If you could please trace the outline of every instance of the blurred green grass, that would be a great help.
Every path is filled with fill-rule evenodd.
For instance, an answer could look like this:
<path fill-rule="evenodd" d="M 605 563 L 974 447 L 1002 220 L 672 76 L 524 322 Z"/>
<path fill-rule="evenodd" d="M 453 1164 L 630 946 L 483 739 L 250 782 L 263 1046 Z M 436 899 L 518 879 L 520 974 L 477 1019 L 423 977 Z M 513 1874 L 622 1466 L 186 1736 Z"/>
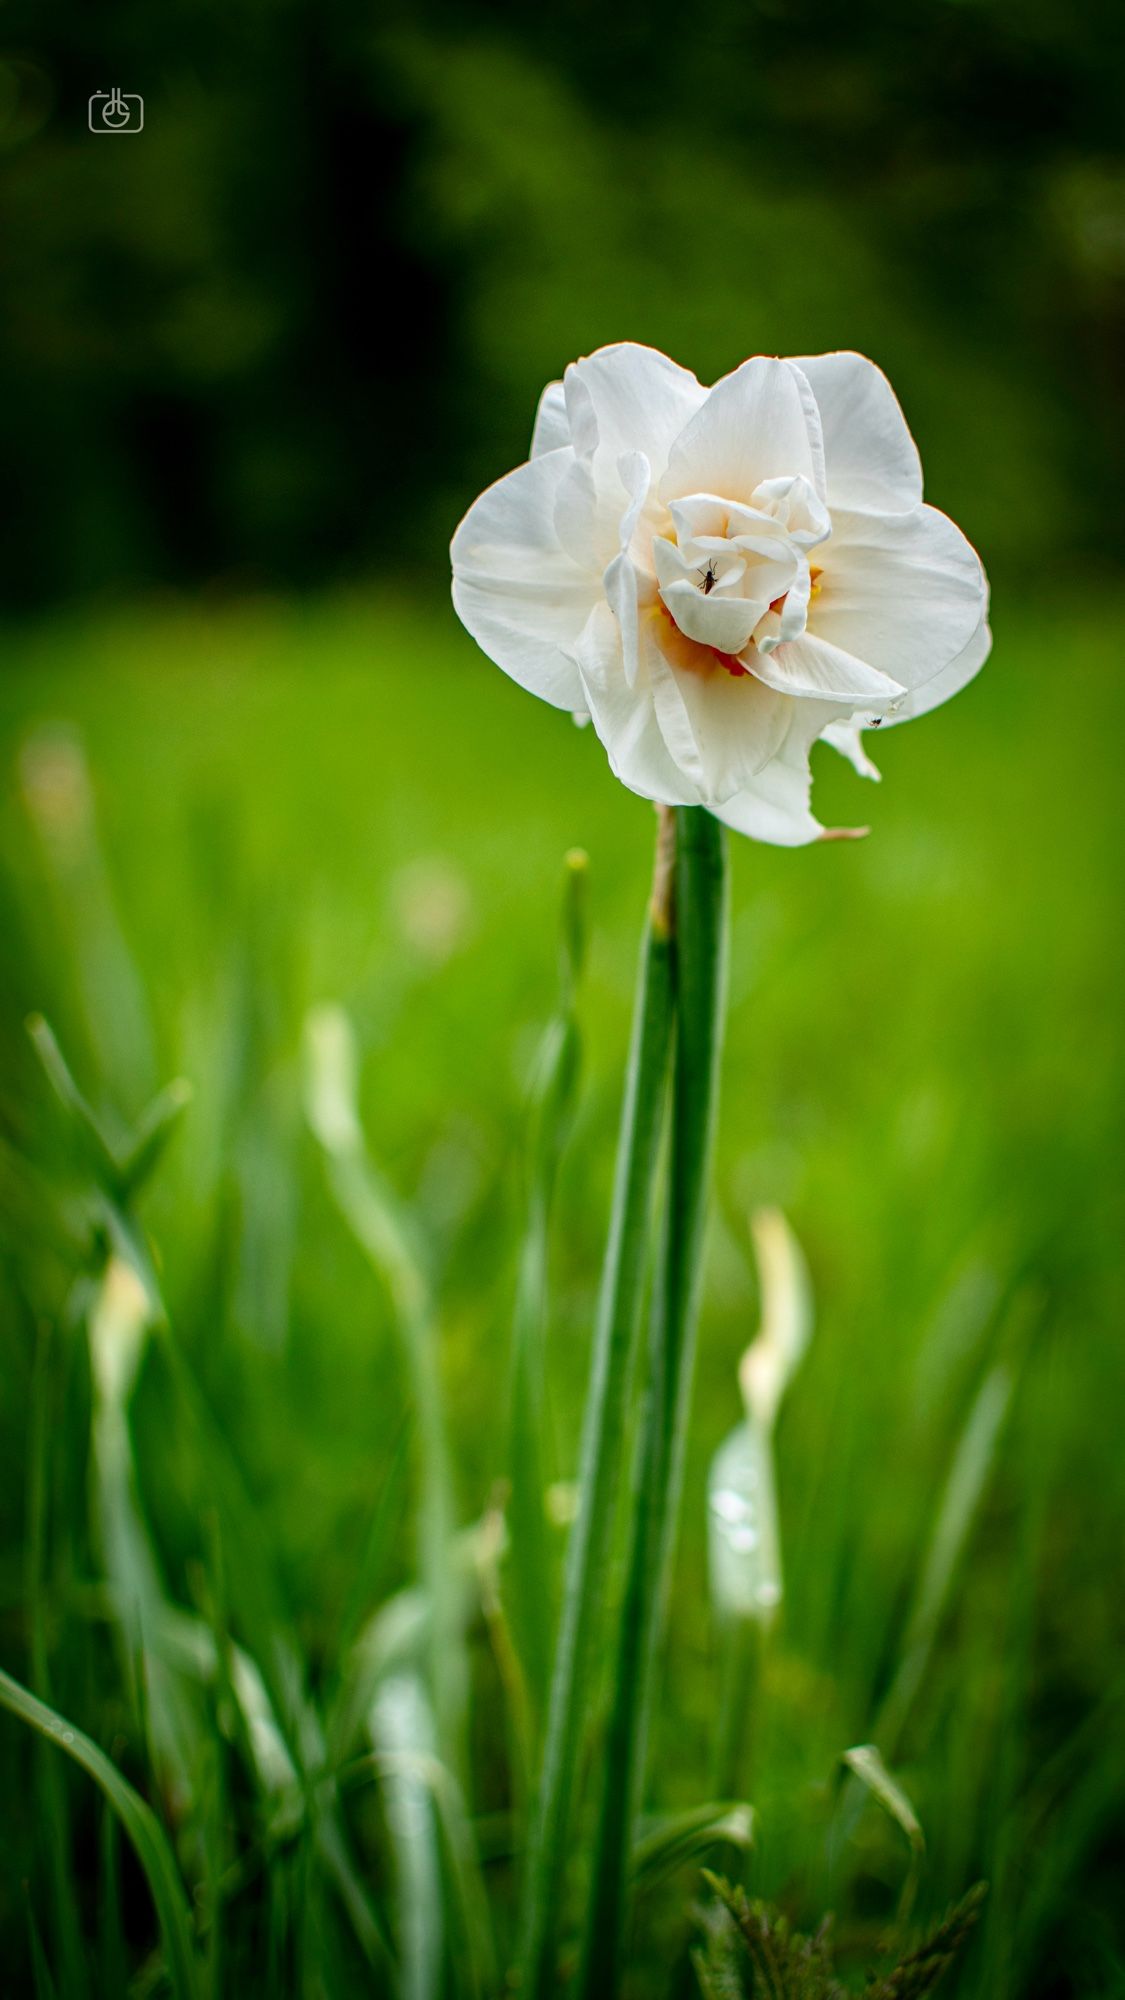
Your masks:
<path fill-rule="evenodd" d="M 815 756 L 817 810 L 828 823 L 871 823 L 870 840 L 793 854 L 735 843 L 731 998 L 710 1265 L 657 1766 L 664 1801 L 703 1798 L 718 1680 L 704 1575 L 706 1464 L 738 1413 L 734 1368 L 756 1315 L 746 1217 L 763 1200 L 783 1205 L 806 1249 L 817 1295 L 817 1333 L 780 1425 L 779 1464 L 787 1596 L 754 1763 L 762 1833 L 754 1881 L 813 1917 L 834 1898 L 880 1916 L 898 1865 L 891 1835 L 865 1816 L 848 1870 L 826 1843 L 832 1759 L 869 1734 L 896 1667 L 904 1621 L 952 1453 L 980 1380 L 999 1356 L 1014 1370 L 1016 1393 L 932 1665 L 906 1723 L 898 1760 L 929 1836 L 933 1902 L 984 1873 L 995 1885 L 967 1989 L 987 1995 L 1119 1992 L 1123 1950 L 1113 1864 L 1123 1829 L 1120 1529 L 1125 1507 L 1119 1127 L 1122 1106 L 1119 756 L 1125 612 L 1034 600 L 998 605 L 996 654 L 977 684 L 947 710 L 874 741 L 885 784 L 866 788 L 826 749 Z M 0 1079 L 12 1147 L 35 1150 L 42 1095 L 21 1024 L 33 1007 L 50 1017 L 90 1098 L 133 1118 L 156 1083 L 186 1074 L 195 1100 L 145 1204 L 174 1326 L 246 1474 L 314 1675 L 325 1673 L 407 1400 L 383 1301 L 331 1205 L 300 1107 L 300 1036 L 307 1008 L 328 998 L 350 1010 L 363 1052 L 363 1114 L 375 1155 L 437 1249 L 442 1345 L 460 1518 L 479 1515 L 500 1471 L 528 1067 L 555 988 L 557 885 L 566 848 L 590 852 L 591 958 L 582 1004 L 588 1063 L 578 1127 L 563 1170 L 553 1261 L 551 1375 L 560 1467 L 572 1467 L 652 826 L 651 809 L 616 786 L 590 733 L 525 697 L 477 655 L 440 602 L 356 597 L 150 605 L 8 632 L 0 706 L 5 772 Z M 62 1277 L 27 1202 L 9 1207 L 0 1523 L 4 1662 L 26 1669 L 22 1540 L 34 1321 L 57 1305 Z M 201 1548 L 190 1440 L 152 1370 L 139 1388 L 138 1443 L 145 1500 L 182 1602 Z M 113 1717 L 97 1670 L 71 1673 L 75 1718 L 100 1741 Z M 4 1726 L 0 1761 L 11 1797 L 27 1751 Z M 408 1542 L 390 1556 L 382 1590 L 408 1575 Z M 14 1807 L 3 1838 L 21 1853 L 32 1835 Z M 4 1927 L 22 1929 L 19 1896 L 3 1890 Z"/>

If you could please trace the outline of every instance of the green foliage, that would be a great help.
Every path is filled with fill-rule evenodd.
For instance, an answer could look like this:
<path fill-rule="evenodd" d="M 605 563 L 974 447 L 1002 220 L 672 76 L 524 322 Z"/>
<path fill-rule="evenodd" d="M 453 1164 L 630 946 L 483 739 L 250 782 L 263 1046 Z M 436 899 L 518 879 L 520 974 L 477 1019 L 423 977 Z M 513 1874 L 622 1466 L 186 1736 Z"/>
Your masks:
<path fill-rule="evenodd" d="M 521 1781 L 526 1788 L 538 1759 L 557 1607 L 555 1564 L 545 1500 L 554 1475 L 546 1406 L 550 1226 L 560 1166 L 576 1113 L 581 1063 L 581 1034 L 577 1009 L 577 988 L 585 955 L 586 855 L 573 849 L 565 863 L 557 1008 L 541 1041 L 533 1075 L 530 1130 L 527 1145 L 526 1211 L 518 1265 L 512 1335 L 511 1380 L 510 1492 L 507 1513 L 511 1545 L 509 1602 L 526 1695 L 526 1713 L 521 1726 Z"/>
<path fill-rule="evenodd" d="M 988 1885 L 978 1884 L 936 1924 L 929 1934 L 888 1972 L 872 1980 L 871 2000 L 918 2000 L 932 1992 L 946 1971 L 953 1966 L 964 1948 L 978 1920 Z"/>
<path fill-rule="evenodd" d="M 542 1322 L 545 1530 L 555 1575 L 562 1560 L 652 833 L 651 812 L 609 780 L 597 744 L 490 672 L 439 610 L 357 599 L 148 608 L 7 634 L 0 702 L 4 868 L 0 876 L 0 1632 L 5 1670 L 97 1748 L 155 1817 L 174 1860 L 208 1994 L 381 1994 L 410 1976 L 446 1999 L 500 1989 L 515 1952 L 526 1812 L 519 1744 L 531 1739 L 508 1514 L 512 1331 L 536 1173 L 552 1173 Z M 731 842 L 730 1018 L 681 1541 L 653 1709 L 649 1774 L 629 1860 L 625 2000 L 681 1995 L 702 1864 L 785 1911 L 803 1935 L 836 1908 L 843 1980 L 891 1929 L 909 1860 L 904 1831 L 839 1764 L 846 1746 L 873 1745 L 926 1833 L 925 1912 L 985 1874 L 994 1885 L 956 1987 L 966 2000 L 1110 2000 L 1124 1959 L 1116 1852 L 1125 1784 L 1125 1712 L 1114 1574 L 1124 1500 L 1121 1260 L 1111 1254 L 1120 1192 L 1119 609 L 1000 602 L 996 661 L 958 704 L 879 743 L 887 781 L 871 795 L 825 750 L 815 760 L 826 817 L 874 820 L 869 842 L 793 855 Z M 8 1713 L 0 1717 L 0 1951 L 13 1992 L 156 1997 L 167 1961 L 144 1872 L 91 1776 Z M 753 1659 L 725 1648 L 711 1618 L 705 1558 L 707 1470 L 736 1413 L 737 1365 L 759 1317 L 746 1218 L 779 1203 L 807 1254 L 818 1323 L 774 1435 L 786 1597 Z M 447 1754 L 434 1716 L 434 1630 L 420 1533 L 442 1455 L 452 1544 L 439 1550 L 451 1664 L 468 1725 Z M 309 1125 L 307 1021 L 327 1002 L 351 1024 L 353 1123 Z M 558 862 L 578 838 L 590 854 L 581 987 L 556 967 Z M 567 1849 L 558 1917 L 562 1971 L 575 1971 L 589 1880 Z M 549 1024 L 581 1023 L 582 1065 L 540 1063 L 567 1045 Z M 604 1739 L 594 1739 L 581 1798 L 587 1815 Z M 440 1455 L 423 1404 L 440 1397 Z"/>
<path fill-rule="evenodd" d="M 715 1875 L 706 1874 L 714 1898 L 701 1912 L 702 1941 L 693 1952 L 693 1962 L 704 2000 L 845 2000 L 850 1990 L 835 1977 L 828 1919 L 811 1938 L 794 1931 L 782 1913 L 760 1900 L 748 1900 L 743 1890 Z M 947 1912 L 923 1939 L 888 1969 L 869 1973 L 863 2000 L 924 2000 L 958 1959 L 978 1919 L 987 1888 L 980 1883 Z"/>
<path fill-rule="evenodd" d="M 745 2000 L 745 1996 L 755 1996 L 755 2000 L 842 2000 L 844 1989 L 834 1980 L 825 1926 L 812 1938 L 793 1933 L 786 1919 L 761 1901 L 749 1902 L 742 1890 L 709 1873 L 706 1878 L 714 1893 L 714 1901 L 701 1912 L 702 1943 L 692 1957 L 704 2000 Z"/>
<path fill-rule="evenodd" d="M 125 1829 L 144 1870 L 161 1925 L 168 1978 L 176 2000 L 198 2000 L 203 1992 L 185 1892 L 167 1838 L 150 1806 L 124 1779 L 95 1743 L 0 1670 L 0 1705 L 70 1756 L 97 1782 Z M 50 1986 L 37 1934 L 34 1930 L 37 1984 Z"/>

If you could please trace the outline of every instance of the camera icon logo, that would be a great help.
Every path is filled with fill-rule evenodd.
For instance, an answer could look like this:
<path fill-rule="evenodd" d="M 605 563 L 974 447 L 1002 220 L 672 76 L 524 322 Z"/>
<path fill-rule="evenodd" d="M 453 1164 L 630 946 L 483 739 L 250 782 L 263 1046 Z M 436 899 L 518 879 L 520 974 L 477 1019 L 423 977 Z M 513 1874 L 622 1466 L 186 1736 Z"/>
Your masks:
<path fill-rule="evenodd" d="M 95 133 L 119 133 L 134 134 L 144 130 L 144 99 L 138 94 L 123 93 L 118 87 L 109 92 L 94 92 L 89 101 L 88 113 L 89 129 Z"/>

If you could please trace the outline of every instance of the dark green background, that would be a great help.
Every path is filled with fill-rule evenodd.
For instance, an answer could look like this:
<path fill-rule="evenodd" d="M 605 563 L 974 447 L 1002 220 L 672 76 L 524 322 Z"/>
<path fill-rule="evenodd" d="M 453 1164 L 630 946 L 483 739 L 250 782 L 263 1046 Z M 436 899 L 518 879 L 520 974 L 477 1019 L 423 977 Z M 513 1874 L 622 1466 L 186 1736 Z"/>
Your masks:
<path fill-rule="evenodd" d="M 523 455 L 537 390 L 579 352 L 624 336 L 660 345 L 710 380 L 752 353 L 858 346 L 886 366 L 918 431 L 934 495 L 1013 576 L 1117 569 L 1120 537 L 1111 534 L 1121 436 L 1125 213 L 1120 111 L 1125 81 L 1119 11 L 1112 1 L 890 0 L 709 0 L 702 6 L 357 5 L 355 0 L 284 0 L 282 5 L 27 5 L 6 8 L 2 86 L 0 458 L 14 506 L 0 561 L 10 601 L 34 605 L 62 593 L 156 583 L 299 584 L 390 569 L 403 580 L 436 575 L 451 524 L 475 490 Z M 87 130 L 87 97 L 116 85 L 145 96 L 145 133 L 131 142 Z"/>

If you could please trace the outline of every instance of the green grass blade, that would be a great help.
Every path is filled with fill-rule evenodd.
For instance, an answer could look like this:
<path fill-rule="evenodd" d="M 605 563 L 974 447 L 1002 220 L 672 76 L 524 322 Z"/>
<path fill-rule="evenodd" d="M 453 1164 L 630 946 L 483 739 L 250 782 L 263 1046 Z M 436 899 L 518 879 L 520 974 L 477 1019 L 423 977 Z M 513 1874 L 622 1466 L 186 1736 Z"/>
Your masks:
<path fill-rule="evenodd" d="M 42 1015 L 34 1014 L 28 1018 L 26 1025 L 28 1034 L 46 1076 L 67 1119 L 71 1135 L 79 1155 L 100 1184 L 115 1185 L 119 1169 L 116 1146 L 79 1087 L 51 1027 Z"/>
<path fill-rule="evenodd" d="M 80 1003 L 90 1044 L 98 1052 L 104 1072 L 132 1102 L 144 1102 L 155 1086 L 154 1036 L 144 985 L 121 922 L 99 833 L 93 783 L 82 737 L 70 727 L 48 726 L 29 733 L 21 748 L 20 767 L 24 802 L 36 834 L 60 928 L 71 988 Z"/>
<path fill-rule="evenodd" d="M 240 1632 L 263 1677 L 273 1711 L 295 1765 L 304 1768 L 305 1717 L 299 1657 L 288 1626 L 276 1576 L 273 1551 L 246 1486 L 242 1471 L 183 1351 L 166 1323 L 156 1322 L 154 1329 L 186 1421 L 190 1426 L 198 1476 L 197 1502 L 217 1510 L 221 1521 L 229 1598 L 237 1607 Z"/>
<path fill-rule="evenodd" d="M 1015 1388 L 1015 1374 L 1009 1360 L 997 1361 L 985 1376 L 972 1403 L 949 1468 L 903 1640 L 898 1668 L 872 1727 L 872 1737 L 883 1757 L 892 1759 L 926 1673 L 991 1472 Z M 862 1787 L 854 1777 L 844 1786 L 829 1847 L 835 1854 L 854 1829 L 862 1807 Z"/>
<path fill-rule="evenodd" d="M 379 1906 L 374 1901 L 353 1857 L 338 1812 L 324 1809 L 315 1815 L 314 1828 L 315 1851 L 320 1865 L 330 1880 L 367 1963 L 385 1979 L 394 1962 L 390 1942 Z"/>
<path fill-rule="evenodd" d="M 692 1863 L 702 1864 L 721 1843 L 746 1851 L 753 1845 L 755 1816 L 752 1807 L 745 1802 L 730 1800 L 709 1803 L 663 1818 L 642 1831 L 632 1850 L 631 1865 L 635 1892 L 648 1893 L 660 1887 L 671 1874 Z"/>
<path fill-rule="evenodd" d="M 92 1296 L 87 1322 L 91 1365 L 91 1438 L 95 1517 L 105 1573 L 117 1608 L 123 1669 L 144 1691 L 144 1724 L 154 1775 L 178 1822 L 190 1811 L 206 1756 L 203 1720 L 176 1673 L 170 1672 L 153 1643 L 153 1632 L 167 1599 L 138 1494 L 128 1411 L 150 1328 L 151 1308 L 148 1293 L 130 1265 L 112 1255 Z"/>
<path fill-rule="evenodd" d="M 119 1856 L 119 1827 L 113 1810 L 108 1800 L 103 1807 L 101 1822 L 99 1902 L 99 1961 L 101 1989 L 106 1995 L 123 1994 L 127 1991 L 127 1956 L 123 1929 Z"/>
<path fill-rule="evenodd" d="M 1000 1361 L 987 1373 L 973 1402 L 950 1467 L 913 1607 L 907 1625 L 899 1667 L 872 1732 L 885 1756 L 893 1756 L 904 1725 L 926 1671 L 962 1558 L 990 1475 L 1015 1386 L 1014 1372 L 1008 1362 Z"/>
<path fill-rule="evenodd" d="M 508 1583 L 506 1597 L 534 1730 L 546 1702 L 554 1618 L 554 1550 L 545 1511 L 545 1494 L 550 1475 L 545 1425 L 544 1392 L 548 1240 L 557 1169 L 573 1118 L 582 1055 L 574 995 L 584 953 L 583 896 L 587 857 L 577 852 L 567 856 L 563 906 L 559 1001 L 540 1048 L 533 1091 L 527 1179 L 527 1212 L 520 1253 L 512 1339 L 512 1358 Z"/>
<path fill-rule="evenodd" d="M 376 1585 L 385 1565 L 396 1528 L 401 1519 L 412 1441 L 412 1420 L 406 1412 L 389 1444 L 387 1461 L 362 1550 L 330 1651 L 335 1664 L 327 1693 L 321 1703 L 330 1758 L 334 1756 L 347 1662 L 376 1602 Z"/>
<path fill-rule="evenodd" d="M 430 1608 L 423 1592 L 415 1588 L 391 1600 L 372 1621 L 351 1683 L 349 1701 L 362 1703 L 363 1725 L 380 1772 L 397 1875 L 402 1991 L 416 2000 L 443 1992 L 444 1965 L 457 1967 L 456 1991 L 475 1996 L 495 1989 L 495 1953 L 478 1855 L 457 1779 L 439 1754 L 437 1729 L 425 1669 L 429 1654 Z M 496 1529 L 495 1517 L 487 1516 L 452 1551 L 450 1574 L 464 1578 L 458 1594 L 458 1616 L 462 1627 L 473 1612 Z"/>
<path fill-rule="evenodd" d="M 187 1360 L 165 1323 L 155 1327 L 192 1431 L 199 1465 L 201 1496 L 221 1514 L 229 1600 L 237 1606 L 239 1627 L 246 1641 L 245 1655 L 237 1648 L 233 1660 L 235 1685 L 249 1722 L 258 1758 L 268 1758 L 271 1789 L 277 1789 L 285 1810 L 286 1758 L 292 1765 L 312 1828 L 317 1858 L 329 1874 L 364 1955 L 372 1966 L 385 1967 L 388 1954 L 384 1925 L 350 1855 L 340 1820 L 334 1786 L 316 1782 L 328 1759 L 323 1732 L 306 1694 L 301 1658 L 286 1618 L 274 1567 L 273 1553 L 236 1461 Z M 285 1929 L 286 1889 L 280 1869 L 271 1887 L 271 1939 L 277 1942 Z M 245 1675 L 238 1668 L 242 1657 L 250 1664 Z M 271 1740 L 274 1724 L 281 1741 Z"/>
<path fill-rule="evenodd" d="M 520 1974 L 523 2000 L 545 2000 L 555 1986 L 555 1950 L 569 1837 L 570 1807 L 584 1727 L 589 1720 L 593 1640 L 602 1602 L 618 1470 L 625 1435 L 627 1394 L 646 1270 L 652 1194 L 665 1107 L 672 1021 L 672 956 L 664 879 L 668 820 L 663 821 L 658 854 L 658 884 L 643 946 L 619 1142 L 609 1238 L 600 1292 L 580 1457 L 579 1510 L 568 1542 L 562 1611 L 552 1680 L 539 1789 L 522 1892 Z"/>
<path fill-rule="evenodd" d="M 468 1669 L 447 1569 L 454 1514 L 438 1354 L 438 1331 L 428 1278 L 411 1224 L 368 1156 L 357 1110 L 357 1056 L 351 1025 L 341 1009 L 323 1006 L 310 1015 L 306 1024 L 306 1105 L 309 1121 L 325 1153 L 333 1196 L 363 1250 L 390 1293 L 404 1363 L 414 1394 L 420 1467 L 419 1568 L 434 1611 L 429 1671 L 442 1751 L 452 1764 L 459 1765 Z"/>
<path fill-rule="evenodd" d="M 757 1701 L 767 1654 L 768 1632 L 760 1618 L 736 1617 L 720 1635 L 720 1667 L 719 1696 L 714 1730 L 713 1759 L 714 1789 L 721 1794 L 735 1792 L 755 1768 Z"/>
<path fill-rule="evenodd" d="M 780 1405 L 811 1338 L 813 1319 L 811 1284 L 801 1248 L 780 1209 L 762 1208 L 752 1214 L 751 1226 L 761 1291 L 760 1327 L 740 1360 L 738 1376 L 746 1417 L 718 1448 L 709 1467 L 707 1496 L 708 1578 L 721 1658 L 721 1683 L 715 1730 L 714 1783 L 719 1796 L 735 1792 L 745 1781 L 748 1730 L 769 1640 L 784 1590 L 772 1435 Z"/>
<path fill-rule="evenodd" d="M 388 1675 L 377 1690 L 369 1712 L 368 1724 L 378 1766 L 382 1773 L 386 1817 L 395 1864 L 402 2000 L 438 2000 L 441 1991 L 445 1943 L 445 1912 L 440 1851 L 434 1806 L 423 1766 L 436 1755 L 435 1725 L 426 1686 L 419 1676 L 407 1672 Z"/>
<path fill-rule="evenodd" d="M 723 827 L 702 809 L 680 808 L 676 816 L 675 899 L 675 980 L 676 1036 L 672 1129 L 661 1258 L 652 1310 L 648 1380 L 632 1514 L 626 1590 L 620 1615 L 609 1732 L 599 1771 L 598 1829 L 579 1992 L 589 2000 L 609 2000 L 619 1986 L 626 1917 L 628 1858 L 642 1791 L 648 1724 L 672 1564 L 690 1401 L 705 1219 L 717 1100 L 726 974 L 726 871 Z"/>
<path fill-rule="evenodd" d="M 458 1781 L 433 1750 L 433 1724 L 424 1683 L 416 1673 L 390 1674 L 377 1691 L 368 1722 L 374 1753 L 351 1768 L 355 1774 L 372 1765 L 380 1776 L 400 1873 L 404 1952 L 398 1978 L 404 1996 L 430 1990 L 445 1991 L 439 1949 L 447 1932 L 447 1963 L 453 1967 L 452 1991 L 466 2000 L 483 2000 L 497 1991 L 497 1965 L 490 1914 L 477 1843 Z"/>
<path fill-rule="evenodd" d="M 914 1809 L 901 1785 L 888 1770 L 876 1745 L 866 1744 L 853 1747 L 843 1753 L 842 1762 L 901 1829 L 909 1846 L 910 1864 L 899 1904 L 898 1919 L 903 1925 L 908 1921 L 915 1899 L 921 1871 L 925 1861 L 925 1840 L 922 1828 Z"/>
<path fill-rule="evenodd" d="M 203 2000 L 188 1903 L 169 1842 L 153 1811 L 92 1740 L 0 1669 L 0 1705 L 60 1749 L 93 1778 L 116 1813 L 144 1871 L 160 1925 L 169 1980 L 177 2000 Z"/>
<path fill-rule="evenodd" d="M 126 1201 L 132 1198 L 155 1171 L 192 1098 L 192 1087 L 186 1079 L 178 1078 L 168 1085 L 152 1100 L 139 1119 L 126 1147 L 122 1149 L 119 1167 L 120 1198 Z"/>
<path fill-rule="evenodd" d="M 47 1323 L 39 1334 L 33 1376 L 28 1463 L 27 1534 L 27 1591 L 31 1640 L 31 1673 L 33 1689 L 46 1701 L 51 1697 L 48 1633 L 48 1464 L 52 1414 L 52 1361 L 56 1343 L 55 1329 Z M 71 1821 L 64 1770 L 43 1746 L 37 1745 L 35 1781 L 39 1824 L 47 1852 L 54 1940 L 66 1994 L 80 2000 L 88 1989 L 80 1918 L 70 1863 Z"/>
<path fill-rule="evenodd" d="M 34 1994 L 34 2000 L 58 2000 L 57 1990 L 36 1921 L 33 1907 L 28 1896 L 27 1905 L 27 1914 Z"/>
<path fill-rule="evenodd" d="M 1125 1677 L 1119 1677 L 1054 1756 L 1034 1772 L 1029 1795 L 1012 1808 L 1013 1824 L 1005 1830 L 1008 1844 L 1022 1839 L 1024 1855 L 1031 1856 L 1019 1873 L 1018 1918 L 1011 1926 L 1009 1963 L 1003 1968 L 1014 1992 L 1026 1991 L 1045 1952 L 1053 1924 L 1058 1924 L 1060 1913 L 1083 1901 L 1083 1874 L 1113 1825 L 1125 1792 Z"/>

